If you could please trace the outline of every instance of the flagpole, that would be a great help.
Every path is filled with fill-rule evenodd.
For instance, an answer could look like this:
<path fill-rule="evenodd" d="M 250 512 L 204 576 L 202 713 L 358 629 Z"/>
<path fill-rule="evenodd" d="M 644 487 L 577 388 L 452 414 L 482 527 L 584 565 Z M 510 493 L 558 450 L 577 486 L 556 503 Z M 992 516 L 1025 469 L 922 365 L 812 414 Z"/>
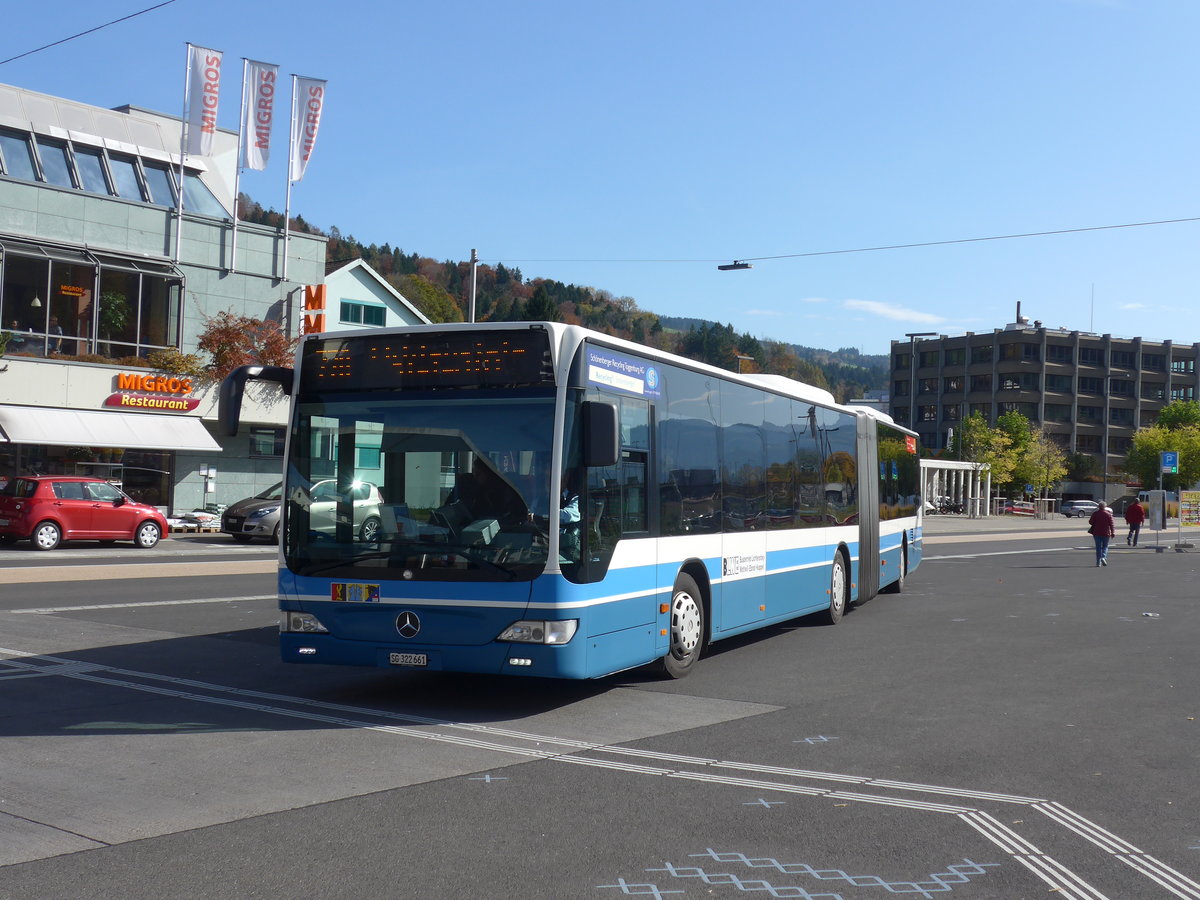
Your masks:
<path fill-rule="evenodd" d="M 181 121 L 180 158 L 178 183 L 179 187 L 179 200 L 176 211 L 177 215 L 175 250 L 174 258 L 177 263 L 180 259 L 183 216 L 183 190 L 184 168 L 189 126 L 190 96 L 190 80 L 192 46 L 190 42 L 186 42 L 185 65 L 185 86 L 183 110 Z"/>
<path fill-rule="evenodd" d="M 238 209 L 240 193 L 240 180 L 243 170 L 246 110 L 248 59 L 244 57 L 241 105 L 239 115 L 239 130 L 233 204 L 233 219 L 231 257 L 229 271 L 236 272 L 236 263 L 238 228 Z"/>
<path fill-rule="evenodd" d="M 285 222 L 283 252 L 282 279 L 287 280 L 288 249 L 290 237 L 290 208 L 292 185 L 292 168 L 295 150 L 296 124 L 296 102 L 297 76 L 292 74 L 291 108 L 289 134 L 289 147 L 287 171 L 287 184 L 285 200 Z"/>

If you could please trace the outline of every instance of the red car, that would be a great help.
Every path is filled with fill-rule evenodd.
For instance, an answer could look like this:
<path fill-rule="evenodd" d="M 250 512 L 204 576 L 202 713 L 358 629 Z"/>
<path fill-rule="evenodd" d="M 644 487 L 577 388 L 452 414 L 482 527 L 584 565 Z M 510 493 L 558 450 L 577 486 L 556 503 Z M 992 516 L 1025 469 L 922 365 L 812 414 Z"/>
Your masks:
<path fill-rule="evenodd" d="M 136 502 L 115 486 L 99 478 L 60 476 L 19 476 L 10 480 L 0 492 L 0 544 L 29 539 L 37 550 L 53 550 L 66 540 L 98 540 L 105 544 L 127 539 L 144 549 L 153 548 L 167 531 L 166 518 L 156 508 Z"/>

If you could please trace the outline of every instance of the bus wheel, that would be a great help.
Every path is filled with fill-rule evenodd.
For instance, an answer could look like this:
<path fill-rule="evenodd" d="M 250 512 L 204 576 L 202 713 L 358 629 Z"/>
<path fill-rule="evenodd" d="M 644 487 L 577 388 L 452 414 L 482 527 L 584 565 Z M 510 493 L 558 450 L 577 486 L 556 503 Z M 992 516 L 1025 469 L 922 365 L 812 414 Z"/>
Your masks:
<path fill-rule="evenodd" d="M 902 592 L 907 570 L 907 545 L 903 545 L 897 579 L 881 589 L 881 593 L 888 593 L 897 594 Z"/>
<path fill-rule="evenodd" d="M 845 612 L 847 603 L 847 589 L 848 585 L 845 566 L 842 554 L 838 551 L 833 560 L 830 579 L 830 603 L 828 608 L 823 614 L 824 619 L 827 624 L 834 625 L 840 622 Z"/>
<path fill-rule="evenodd" d="M 689 674 L 699 657 L 703 644 L 705 629 L 703 601 L 695 581 L 687 574 L 680 574 L 673 589 L 670 610 L 670 645 L 668 653 L 660 660 L 663 671 L 672 678 L 682 678 Z"/>

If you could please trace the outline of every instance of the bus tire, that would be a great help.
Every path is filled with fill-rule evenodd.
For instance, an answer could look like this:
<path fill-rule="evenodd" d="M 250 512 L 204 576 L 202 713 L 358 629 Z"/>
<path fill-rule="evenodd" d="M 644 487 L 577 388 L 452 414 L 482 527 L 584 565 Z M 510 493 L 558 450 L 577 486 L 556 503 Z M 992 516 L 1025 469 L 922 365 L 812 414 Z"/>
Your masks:
<path fill-rule="evenodd" d="M 669 650 L 660 662 L 662 671 L 672 678 L 683 678 L 691 672 L 699 658 L 704 642 L 706 624 L 703 598 L 693 578 L 680 572 L 673 587 L 669 613 L 670 617 L 669 632 Z"/>
<path fill-rule="evenodd" d="M 898 576 L 895 581 L 881 588 L 881 593 L 898 594 L 902 592 L 907 571 L 907 546 L 905 543 L 902 547 Z"/>
<path fill-rule="evenodd" d="M 824 622 L 830 625 L 837 625 L 842 619 L 847 608 L 848 582 L 843 554 L 839 550 L 834 556 L 831 568 L 830 583 L 830 605 L 821 615 Z"/>

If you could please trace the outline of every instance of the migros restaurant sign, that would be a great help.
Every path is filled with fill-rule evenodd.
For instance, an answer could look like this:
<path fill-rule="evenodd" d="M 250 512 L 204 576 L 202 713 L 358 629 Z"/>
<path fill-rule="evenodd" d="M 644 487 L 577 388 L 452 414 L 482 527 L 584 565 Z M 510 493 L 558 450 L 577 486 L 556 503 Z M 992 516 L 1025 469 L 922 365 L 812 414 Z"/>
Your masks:
<path fill-rule="evenodd" d="M 194 391 L 192 378 L 150 373 L 119 373 L 116 377 L 116 392 L 106 398 L 103 405 L 107 407 L 175 412 L 191 411 L 199 405 L 199 398 L 184 396 Z"/>

